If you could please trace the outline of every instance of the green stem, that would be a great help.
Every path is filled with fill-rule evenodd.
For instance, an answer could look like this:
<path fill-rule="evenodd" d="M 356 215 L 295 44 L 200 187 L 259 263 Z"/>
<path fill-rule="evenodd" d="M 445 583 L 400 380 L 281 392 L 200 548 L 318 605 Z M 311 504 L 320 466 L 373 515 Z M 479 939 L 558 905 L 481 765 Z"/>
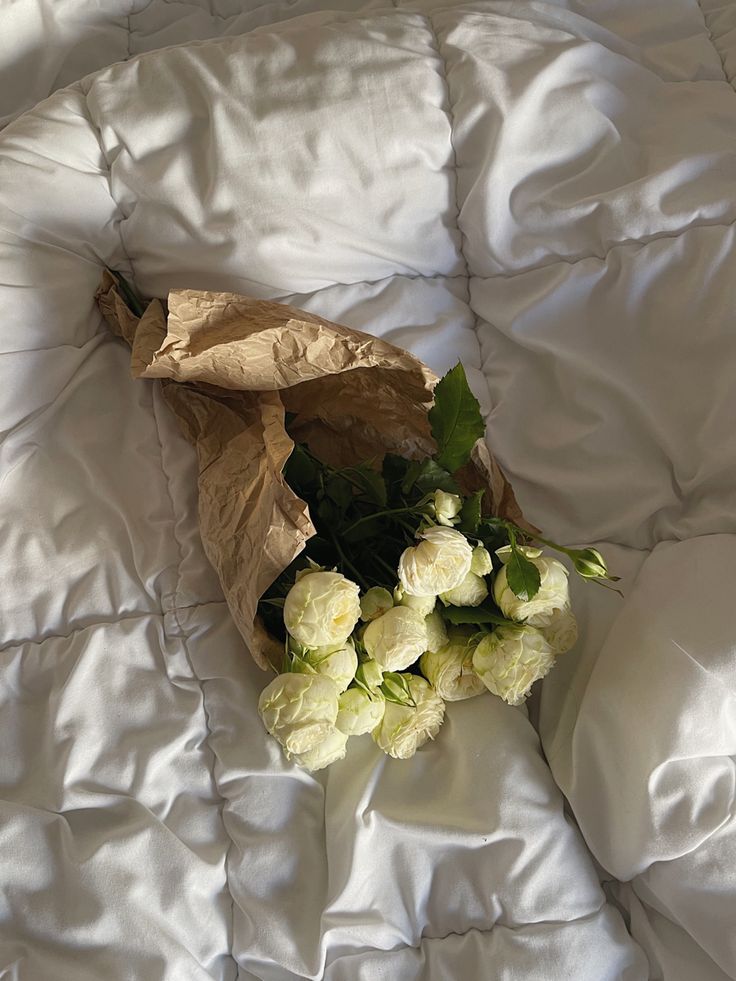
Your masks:
<path fill-rule="evenodd" d="M 580 552 L 580 549 L 573 549 L 568 547 L 562 546 L 555 542 L 544 537 L 526 532 L 510 522 L 499 519 L 490 519 L 495 523 L 506 528 L 509 533 L 510 541 L 513 548 L 515 541 L 515 536 L 517 532 L 532 541 L 539 543 L 568 556 L 574 563 L 576 553 Z M 607 574 L 607 576 L 591 580 L 618 593 L 623 597 L 623 593 L 619 590 L 613 587 L 607 586 L 603 579 L 614 582 L 618 581 L 619 577 L 613 577 Z"/>
<path fill-rule="evenodd" d="M 606 582 L 599 578 L 591 578 L 586 580 L 616 593 L 622 598 L 625 598 L 623 592 L 619 589 L 615 587 L 610 585 Z"/>
<path fill-rule="evenodd" d="M 526 539 L 540 543 L 571 557 L 577 550 L 568 548 L 560 545 L 539 535 L 533 534 L 520 528 L 513 523 L 504 519 L 491 518 L 486 520 L 490 523 L 506 529 L 509 535 L 510 543 L 513 547 L 516 543 L 516 536 L 519 535 Z"/>
<path fill-rule="evenodd" d="M 564 547 L 552 541 L 537 535 L 531 536 L 533 540 L 571 557 L 576 550 Z"/>
<path fill-rule="evenodd" d="M 304 441 L 299 443 L 295 443 L 318 467 L 326 471 L 331 475 L 334 475 L 340 472 L 317 458 L 310 450 L 308 446 Z"/>
<path fill-rule="evenodd" d="M 385 569 L 391 578 L 389 581 L 397 579 L 397 571 L 391 568 L 391 567 L 382 557 L 377 554 L 373 554 L 373 559 L 381 566 Z"/>
<path fill-rule="evenodd" d="M 315 456 L 310 450 L 307 444 L 303 442 L 297 444 L 310 459 L 321 468 L 328 472 L 330 476 L 342 476 L 355 486 L 359 490 L 363 489 L 362 485 L 348 475 L 350 471 L 355 471 L 354 467 L 343 468 L 342 470 L 335 469 Z"/>
<path fill-rule="evenodd" d="M 362 524 L 376 518 L 398 514 L 415 513 L 417 509 L 413 507 L 406 507 L 404 508 L 397 508 L 380 511 L 367 515 L 350 525 L 343 533 L 346 534 Z"/>
<path fill-rule="evenodd" d="M 413 526 L 407 521 L 399 519 L 397 523 L 401 525 L 404 529 L 410 533 L 412 540 L 416 537 L 416 527 Z"/>
<path fill-rule="evenodd" d="M 343 565 L 353 573 L 357 581 L 364 591 L 368 588 L 366 581 L 359 571 L 347 557 L 343 551 L 342 548 L 335 535 L 331 531 L 330 537 Z"/>

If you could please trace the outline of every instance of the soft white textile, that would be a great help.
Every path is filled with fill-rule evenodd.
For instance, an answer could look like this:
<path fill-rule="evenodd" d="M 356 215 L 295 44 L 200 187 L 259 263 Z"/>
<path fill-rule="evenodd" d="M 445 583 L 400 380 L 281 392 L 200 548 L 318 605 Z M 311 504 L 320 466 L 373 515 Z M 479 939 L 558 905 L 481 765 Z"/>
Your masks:
<path fill-rule="evenodd" d="M 729 83 L 731 7 L 685 2 L 416 4 L 398 10 L 322 13 L 222 41 L 159 51 L 84 80 L 9 125 L 0 137 L 0 511 L 4 518 L 0 549 L 0 838 L 4 888 L 0 906 L 0 973 L 11 979 L 295 979 L 463 978 L 706 981 L 734 977 L 734 660 L 727 600 L 735 529 L 732 293 L 736 96 Z M 366 738 L 354 742 L 348 759 L 315 779 L 286 764 L 256 718 L 256 694 L 266 681 L 242 650 L 198 541 L 193 458 L 152 385 L 129 380 L 126 350 L 103 329 L 91 298 L 105 262 L 127 272 L 149 296 L 179 285 L 222 288 L 285 299 L 395 340 L 442 370 L 462 357 L 487 415 L 490 435 L 530 518 L 559 538 L 599 540 L 624 578 L 627 602 L 580 583 L 583 642 L 546 681 L 539 722 L 549 762 L 606 877 L 629 880 L 606 888 L 631 925 L 605 897 L 524 713 L 486 697 L 452 707 L 441 737 L 406 765 L 385 760 Z M 146 47 L 251 29 L 250 12 L 155 2 L 139 10 L 20 0 L 8 8 L 19 24 L 36 11 L 60 32 L 46 59 L 6 57 L 17 79 L 34 74 L 29 100 L 129 52 L 118 44 L 146 16 Z M 11 84 L 3 110 L 12 116 L 24 104 Z"/>
<path fill-rule="evenodd" d="M 714 535 L 659 545 L 643 565 L 629 597 L 606 638 L 575 711 L 576 721 L 571 739 L 559 729 L 548 745 L 550 762 L 594 854 L 612 875 L 632 885 L 619 890 L 620 901 L 655 921 L 667 920 L 663 952 L 668 960 L 680 962 L 681 977 L 699 977 L 694 953 L 677 937 L 676 924 L 710 954 L 726 978 L 736 976 L 736 938 L 733 931 L 736 878 L 736 716 L 736 634 L 733 627 L 733 571 L 736 564 L 736 539 L 731 535 Z"/>

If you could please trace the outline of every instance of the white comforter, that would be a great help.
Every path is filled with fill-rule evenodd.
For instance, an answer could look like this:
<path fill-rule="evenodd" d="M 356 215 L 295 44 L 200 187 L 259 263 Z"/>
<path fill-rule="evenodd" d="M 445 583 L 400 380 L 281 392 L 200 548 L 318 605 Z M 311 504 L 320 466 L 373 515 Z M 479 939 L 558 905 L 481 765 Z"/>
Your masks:
<path fill-rule="evenodd" d="M 736 549 L 733 287 L 736 94 L 730 85 L 734 5 L 504 2 L 432 3 L 316 14 L 240 36 L 243 31 L 303 8 L 221 9 L 191 4 L 108 5 L 17 0 L 0 17 L 29 31 L 2 63 L 6 118 L 54 87 L 130 52 L 227 32 L 229 39 L 154 52 L 76 83 L 11 124 L 0 134 L 0 598 L 0 851 L 0 978 L 38 981 L 237 979 L 599 981 L 714 981 L 736 977 L 736 666 L 731 612 Z M 605 543 L 628 597 L 581 588 L 582 641 L 545 683 L 537 720 L 549 766 L 526 714 L 487 697 L 452 706 L 442 737 L 407 764 L 384 759 L 367 737 L 325 775 L 310 776 L 286 764 L 254 713 L 264 679 L 242 648 L 196 534 L 195 462 L 153 385 L 129 380 L 126 350 L 102 328 L 92 297 L 104 263 L 122 269 L 150 296 L 177 286 L 223 288 L 287 300 L 408 346 L 440 371 L 462 357 L 487 414 L 490 437 L 529 517 L 559 539 Z M 45 56 L 34 55 L 35 12 L 54 28 Z M 580 830 L 564 815 L 562 788 Z"/>

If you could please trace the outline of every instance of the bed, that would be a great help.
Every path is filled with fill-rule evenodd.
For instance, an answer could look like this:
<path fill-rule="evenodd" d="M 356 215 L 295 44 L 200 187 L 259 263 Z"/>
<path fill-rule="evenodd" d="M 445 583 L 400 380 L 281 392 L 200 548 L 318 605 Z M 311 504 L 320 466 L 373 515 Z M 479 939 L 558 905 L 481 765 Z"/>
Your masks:
<path fill-rule="evenodd" d="M 734 242 L 736 5 L 711 3 L 420 2 L 320 10 L 311 5 L 18 3 L 0 9 L 18 39 L 0 61 L 5 128 L 0 133 L 0 514 L 0 721 L 1 977 L 19 981 L 179 981 L 443 979 L 720 981 L 736 977 L 736 669 L 732 603 L 736 521 Z M 286 763 L 259 723 L 255 701 L 266 679 L 245 652 L 202 549 L 196 522 L 196 462 L 154 384 L 131 380 L 126 351 L 102 323 L 93 298 L 105 265 L 121 271 L 148 297 L 179 287 L 229 290 L 288 302 L 406 346 L 440 373 L 461 357 L 488 422 L 488 437 L 529 519 L 560 541 L 598 544 L 621 577 L 625 598 L 589 585 L 576 587 L 582 639 L 545 681 L 531 712 L 485 697 L 452 706 L 443 736 L 406 764 L 384 759 L 367 737 L 331 770 L 311 776 Z"/>

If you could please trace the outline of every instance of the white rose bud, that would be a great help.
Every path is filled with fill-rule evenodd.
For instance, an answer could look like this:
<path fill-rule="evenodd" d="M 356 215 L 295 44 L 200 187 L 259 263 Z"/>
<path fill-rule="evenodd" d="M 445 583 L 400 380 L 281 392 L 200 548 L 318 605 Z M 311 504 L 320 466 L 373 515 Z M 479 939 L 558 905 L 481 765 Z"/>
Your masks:
<path fill-rule="evenodd" d="M 578 637 L 578 627 L 576 618 L 571 609 L 566 609 L 557 614 L 548 625 L 540 628 L 555 655 L 566 653 L 576 644 Z"/>
<path fill-rule="evenodd" d="M 382 720 L 385 707 L 385 700 L 383 694 L 377 691 L 372 697 L 359 688 L 351 688 L 341 694 L 339 700 L 339 710 L 336 723 L 338 729 L 349 736 L 360 735 L 372 731 Z"/>
<path fill-rule="evenodd" d="M 413 664 L 426 649 L 427 639 L 427 631 L 424 617 L 417 611 L 407 607 L 394 607 L 382 616 L 368 624 L 363 635 L 363 642 L 367 652 L 384 671 L 401 671 Z"/>
<path fill-rule="evenodd" d="M 387 701 L 382 721 L 373 731 L 373 739 L 383 751 L 394 758 L 405 759 L 412 757 L 418 748 L 437 734 L 444 718 L 445 704 L 429 683 L 422 677 L 415 675 L 404 675 L 409 687 L 415 705 L 401 705 Z"/>
<path fill-rule="evenodd" d="M 399 567 L 399 578 L 403 589 L 406 594 L 418 596 L 437 595 L 453 588 L 461 582 L 470 570 L 473 549 L 463 534 L 454 529 L 434 526 L 421 533 L 422 540 L 419 545 L 406 549 L 400 558 Z"/>
<path fill-rule="evenodd" d="M 361 618 L 364 622 L 371 621 L 386 612 L 393 607 L 394 603 L 393 597 L 389 591 L 382 587 L 372 587 L 360 598 Z"/>
<path fill-rule="evenodd" d="M 497 552 L 505 563 L 496 575 L 493 588 L 495 602 L 506 617 L 516 620 L 523 620 L 531 626 L 541 627 L 549 624 L 556 614 L 569 607 L 568 571 L 562 563 L 555 559 L 542 555 L 538 549 L 526 549 L 522 550 L 531 563 L 540 571 L 540 587 L 537 593 L 532 599 L 527 601 L 519 599 L 509 587 L 507 579 L 507 562 L 509 556 L 503 548 Z"/>
<path fill-rule="evenodd" d="M 488 588 L 484 578 L 471 572 L 469 572 L 461 583 L 452 589 L 440 594 L 440 598 L 446 606 L 475 607 L 481 604 L 488 597 Z"/>
<path fill-rule="evenodd" d="M 323 740 L 310 750 L 302 753 L 286 753 L 287 757 L 301 767 L 309 771 L 317 771 L 345 757 L 346 753 L 348 736 L 335 727 Z"/>
<path fill-rule="evenodd" d="M 440 696 L 446 701 L 461 700 L 481 694 L 486 691 L 485 685 L 473 669 L 473 657 L 477 644 L 472 639 L 472 632 L 456 628 L 450 630 L 448 643 L 438 651 L 425 653 L 420 660 L 421 670 Z"/>
<path fill-rule="evenodd" d="M 571 557 L 573 560 L 574 566 L 579 575 L 585 578 L 608 578 L 608 571 L 606 563 L 601 553 L 596 549 L 590 547 L 574 552 Z"/>
<path fill-rule="evenodd" d="M 356 680 L 372 691 L 378 688 L 381 684 L 383 680 L 383 671 L 376 661 L 370 659 L 362 662 L 359 666 L 356 672 Z"/>
<path fill-rule="evenodd" d="M 339 646 L 328 646 L 306 651 L 294 660 L 294 670 L 297 672 L 321 674 L 331 678 L 337 685 L 340 692 L 345 691 L 353 680 L 358 666 L 358 658 L 352 640 L 348 639 L 345 643 Z"/>
<path fill-rule="evenodd" d="M 351 634 L 360 616 L 359 586 L 338 573 L 320 571 L 306 574 L 290 589 L 284 604 L 284 622 L 290 635 L 300 643 L 309 648 L 316 648 L 332 645 L 342 645 Z"/>
<path fill-rule="evenodd" d="M 332 731 L 338 714 L 338 688 L 332 680 L 322 675 L 287 673 L 278 676 L 264 689 L 259 698 L 258 709 L 266 730 L 277 739 L 288 753 L 304 753 L 312 749 L 324 740 Z"/>
<path fill-rule="evenodd" d="M 436 605 L 436 595 L 419 596 L 415 596 L 405 593 L 401 586 L 397 586 L 394 590 L 394 602 L 398 605 L 405 606 L 416 610 L 424 616 L 428 616 L 434 609 Z"/>
<path fill-rule="evenodd" d="M 448 641 L 447 629 L 439 611 L 434 611 L 425 618 L 425 624 L 427 631 L 426 651 L 432 652 L 441 649 Z"/>
<path fill-rule="evenodd" d="M 442 525 L 447 526 L 452 526 L 457 523 L 459 514 L 462 508 L 462 498 L 456 494 L 449 493 L 439 489 L 435 491 L 433 502 L 433 509 L 436 520 Z"/>
<path fill-rule="evenodd" d="M 545 676 L 554 664 L 554 655 L 542 632 L 537 628 L 521 625 L 516 627 L 498 627 L 480 641 L 473 656 L 473 667 L 488 689 L 511 705 L 519 705 L 524 701 L 534 682 Z"/>
<path fill-rule="evenodd" d="M 483 546 L 477 546 L 473 551 L 470 571 L 476 575 L 483 576 L 490 574 L 493 568 L 491 556 L 487 549 Z"/>

